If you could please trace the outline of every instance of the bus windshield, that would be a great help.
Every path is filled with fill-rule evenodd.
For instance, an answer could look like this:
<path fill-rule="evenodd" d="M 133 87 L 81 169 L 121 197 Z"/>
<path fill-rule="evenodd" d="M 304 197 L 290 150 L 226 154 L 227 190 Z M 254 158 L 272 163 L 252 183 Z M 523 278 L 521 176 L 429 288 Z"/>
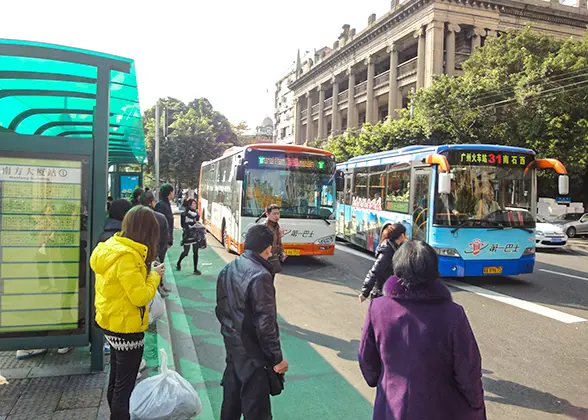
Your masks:
<path fill-rule="evenodd" d="M 535 220 L 533 216 L 534 202 L 533 184 L 534 170 L 529 170 L 525 175 L 525 166 L 490 166 L 473 162 L 469 164 L 451 165 L 452 185 L 451 194 L 437 194 L 435 198 L 434 224 L 442 226 L 483 227 L 512 227 L 535 228 Z"/>
<path fill-rule="evenodd" d="M 335 195 L 334 186 L 334 162 L 330 161 L 326 161 L 327 167 L 320 171 L 315 171 L 293 167 L 289 167 L 281 169 L 247 169 L 244 185 L 245 193 L 245 199 L 242 211 L 242 216 L 260 216 L 269 204 L 278 204 L 282 210 L 281 214 L 283 218 L 334 218 L 334 212 L 333 208 Z"/>

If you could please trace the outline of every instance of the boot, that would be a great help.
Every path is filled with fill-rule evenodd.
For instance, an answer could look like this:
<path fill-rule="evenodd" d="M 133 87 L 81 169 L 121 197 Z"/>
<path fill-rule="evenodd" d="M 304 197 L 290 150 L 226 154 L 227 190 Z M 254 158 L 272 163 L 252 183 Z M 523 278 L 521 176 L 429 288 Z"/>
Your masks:
<path fill-rule="evenodd" d="M 177 271 L 181 271 L 181 261 L 180 259 L 177 263 L 176 267 Z"/>

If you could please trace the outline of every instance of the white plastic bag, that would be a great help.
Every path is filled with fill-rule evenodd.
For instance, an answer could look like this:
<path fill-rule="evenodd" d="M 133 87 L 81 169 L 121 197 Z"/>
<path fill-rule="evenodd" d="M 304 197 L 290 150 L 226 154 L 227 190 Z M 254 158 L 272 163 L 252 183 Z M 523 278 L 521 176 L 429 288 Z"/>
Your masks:
<path fill-rule="evenodd" d="M 165 303 L 158 290 L 153 298 L 149 303 L 149 324 L 152 324 L 164 315 L 165 311 Z"/>
<path fill-rule="evenodd" d="M 198 395 L 191 385 L 181 375 L 167 367 L 167 355 L 164 349 L 160 349 L 161 359 L 160 374 L 146 379 L 141 382 L 135 387 L 130 400 L 130 410 L 131 420 L 187 420 L 199 416 L 203 410 L 201 401 Z"/>

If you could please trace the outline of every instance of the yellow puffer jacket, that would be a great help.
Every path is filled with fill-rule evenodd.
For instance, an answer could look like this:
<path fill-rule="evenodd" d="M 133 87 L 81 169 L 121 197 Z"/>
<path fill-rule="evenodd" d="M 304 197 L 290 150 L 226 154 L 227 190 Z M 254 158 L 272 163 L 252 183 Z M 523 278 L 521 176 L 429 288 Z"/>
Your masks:
<path fill-rule="evenodd" d="M 130 239 L 122 237 L 117 233 L 105 242 L 97 245 L 90 258 L 90 266 L 96 274 L 96 294 L 95 299 L 96 315 L 95 319 L 99 326 L 108 331 L 119 333 L 133 333 L 144 332 L 148 327 L 148 304 L 155 295 L 161 276 L 152 270 L 148 275 L 145 261 L 148 249 L 147 247 Z"/>

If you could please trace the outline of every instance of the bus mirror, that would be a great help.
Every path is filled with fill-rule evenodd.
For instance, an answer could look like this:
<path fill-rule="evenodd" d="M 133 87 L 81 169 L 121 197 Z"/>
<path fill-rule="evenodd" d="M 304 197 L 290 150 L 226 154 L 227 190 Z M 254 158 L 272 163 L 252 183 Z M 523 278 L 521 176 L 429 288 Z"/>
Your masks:
<path fill-rule="evenodd" d="M 337 169 L 335 177 L 336 183 L 336 191 L 340 192 L 344 190 L 344 175 L 343 171 Z"/>
<path fill-rule="evenodd" d="M 569 177 L 566 175 L 560 175 L 559 178 L 559 186 L 558 184 L 559 195 L 568 195 L 569 193 Z"/>
<path fill-rule="evenodd" d="M 439 175 L 438 190 L 439 194 L 450 194 L 451 192 L 451 174 L 447 172 L 441 172 L 443 173 L 439 173 Z"/>
<path fill-rule="evenodd" d="M 245 164 L 243 163 L 239 163 L 241 164 L 237 165 L 236 176 L 236 180 L 239 181 L 243 181 L 245 177 Z"/>

